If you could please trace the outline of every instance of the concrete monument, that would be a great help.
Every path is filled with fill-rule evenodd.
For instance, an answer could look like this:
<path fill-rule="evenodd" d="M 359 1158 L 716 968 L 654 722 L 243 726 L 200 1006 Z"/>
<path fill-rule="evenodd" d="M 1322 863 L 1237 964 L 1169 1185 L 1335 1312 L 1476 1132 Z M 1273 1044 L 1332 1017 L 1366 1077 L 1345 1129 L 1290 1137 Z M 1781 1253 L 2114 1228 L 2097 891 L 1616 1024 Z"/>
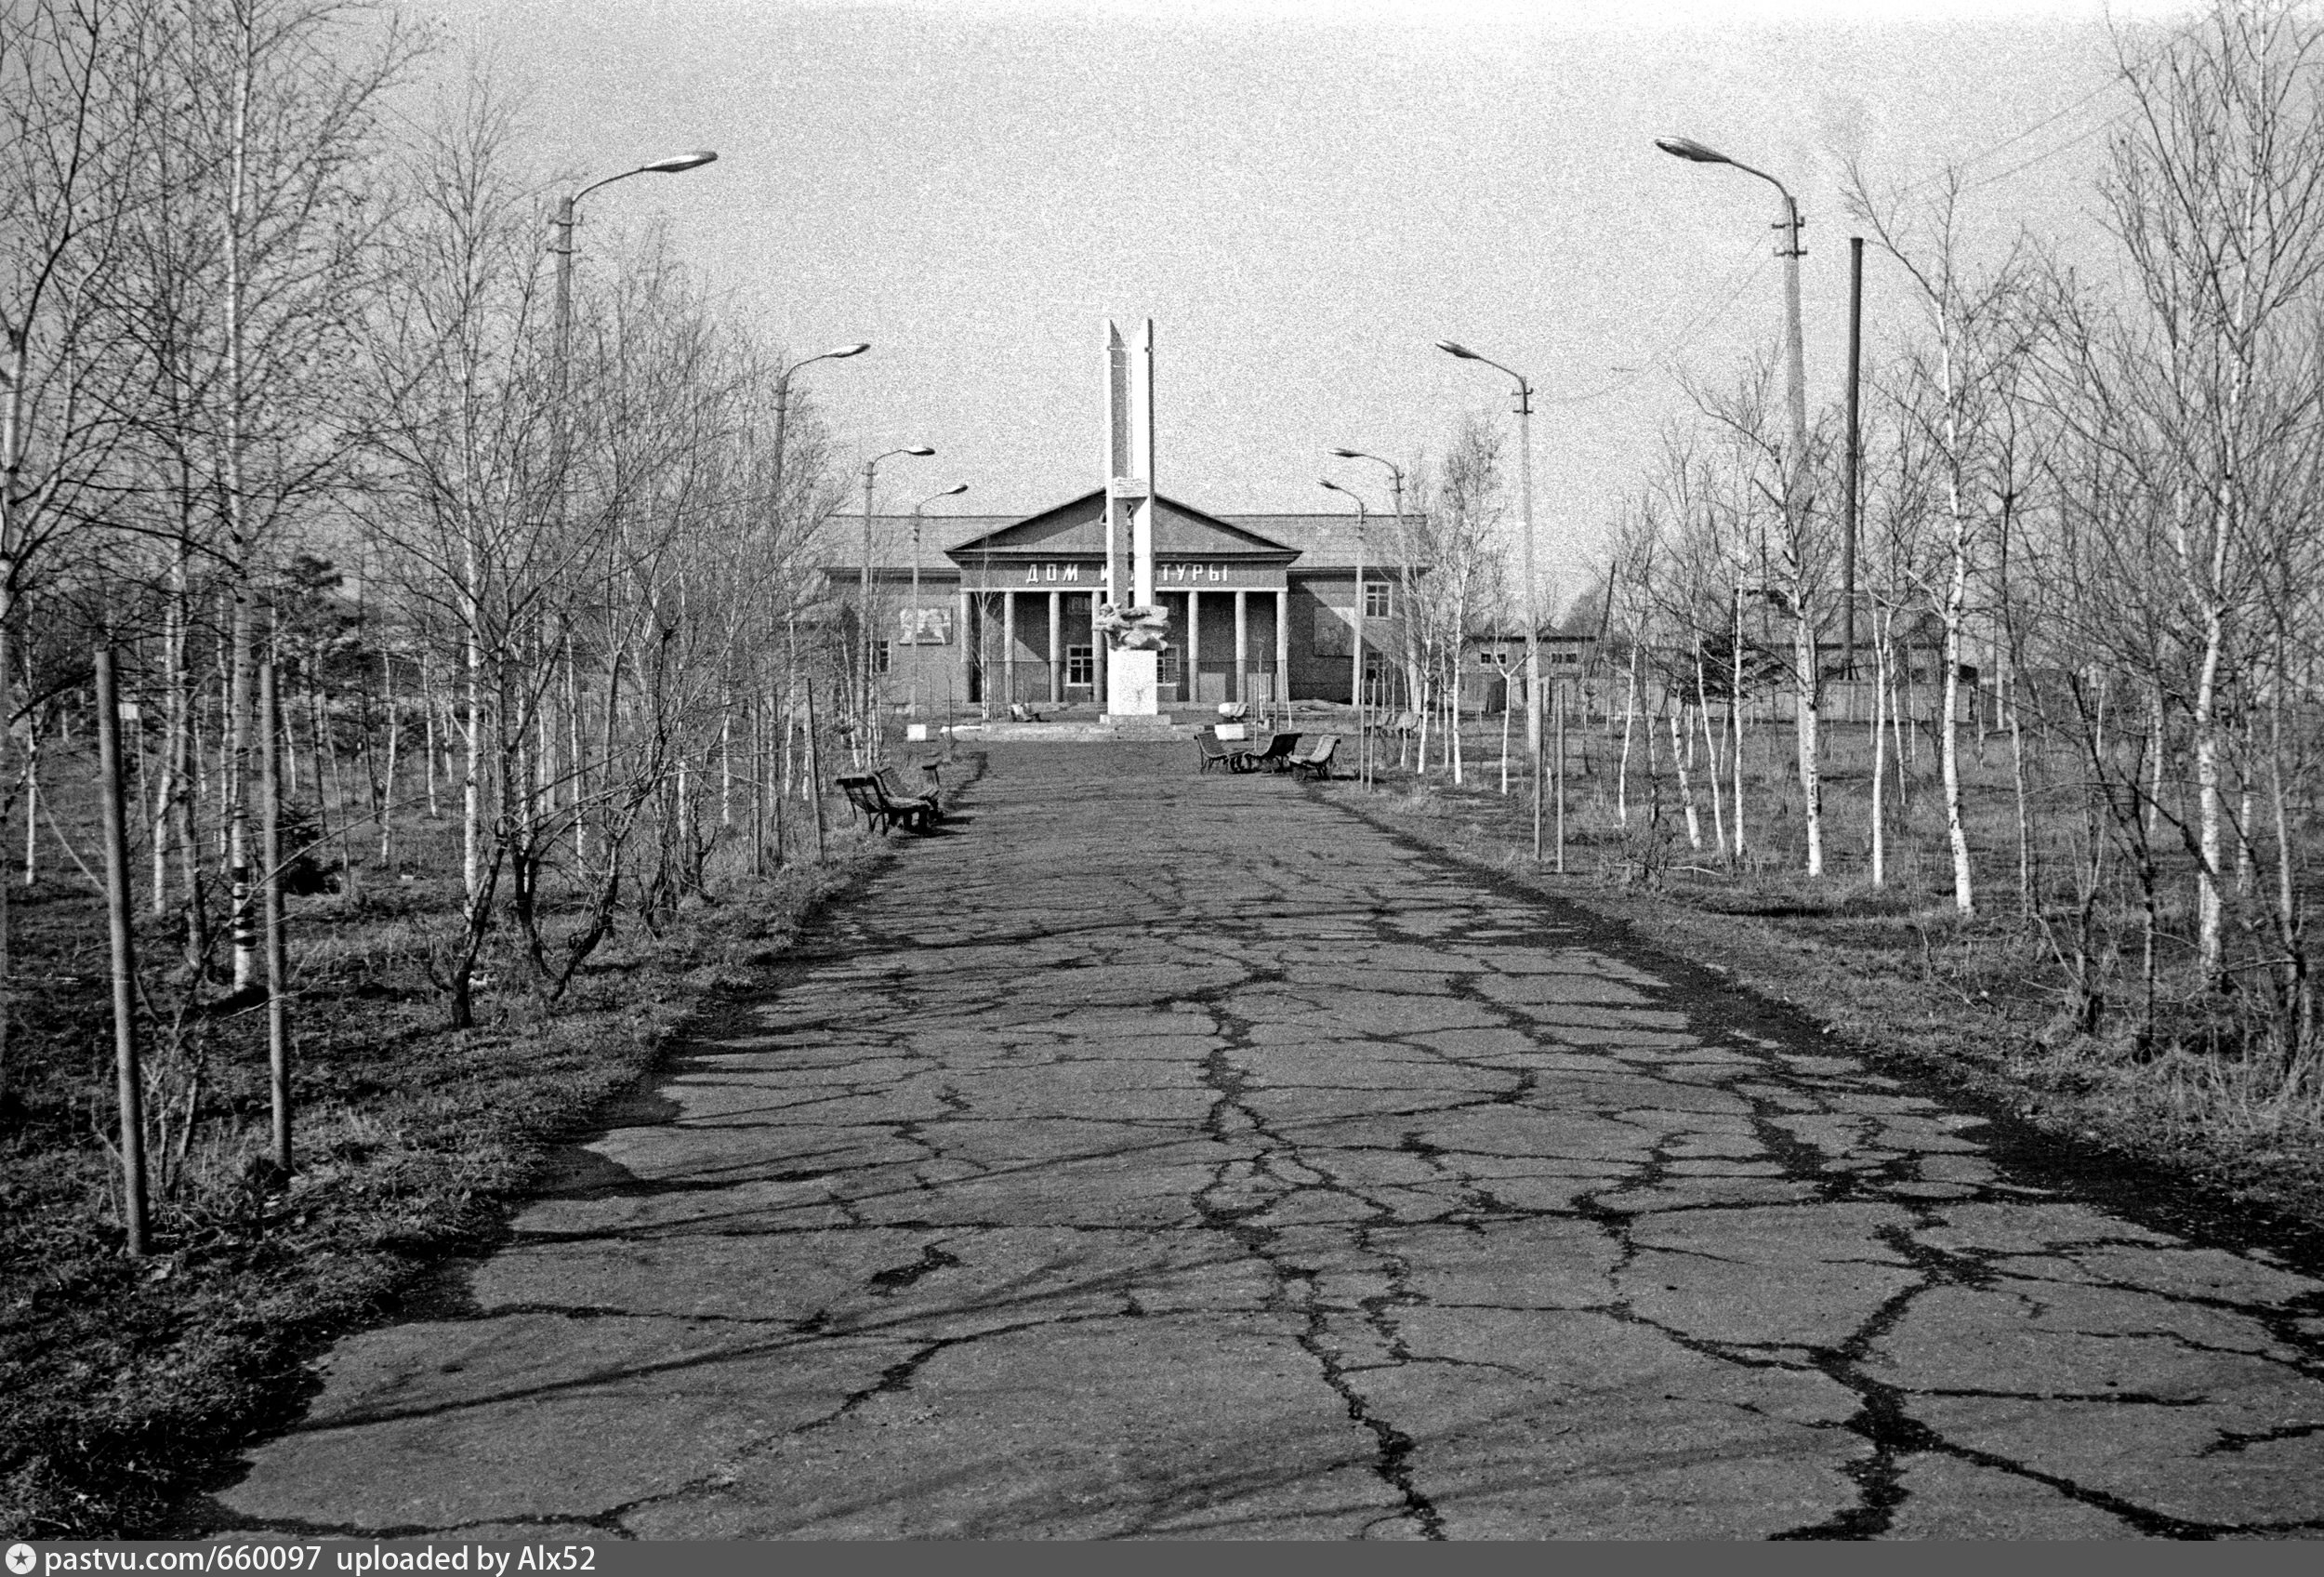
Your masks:
<path fill-rule="evenodd" d="M 1104 600 L 1095 617 L 1107 647 L 1104 663 L 1106 716 L 1108 722 L 1159 717 L 1159 658 L 1168 635 L 1168 612 L 1157 604 L 1155 593 L 1155 493 L 1154 324 L 1146 319 L 1134 352 L 1125 343 L 1115 323 L 1105 324 L 1105 539 Z"/>

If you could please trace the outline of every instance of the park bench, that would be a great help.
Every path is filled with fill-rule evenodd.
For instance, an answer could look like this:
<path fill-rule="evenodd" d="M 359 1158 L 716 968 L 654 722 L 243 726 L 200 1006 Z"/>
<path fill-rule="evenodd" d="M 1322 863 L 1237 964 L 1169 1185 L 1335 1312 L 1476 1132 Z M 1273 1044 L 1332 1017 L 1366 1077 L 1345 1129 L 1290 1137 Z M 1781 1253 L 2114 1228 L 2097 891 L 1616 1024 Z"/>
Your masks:
<path fill-rule="evenodd" d="M 926 780 L 925 787 L 916 789 L 907 785 L 897 768 L 893 764 L 881 765 L 874 774 L 891 802 L 903 803 L 916 800 L 925 800 L 931 808 L 931 821 L 941 821 L 944 815 L 941 795 L 941 784 L 936 766 L 932 763 L 923 763 L 920 769 Z"/>
<path fill-rule="evenodd" d="M 923 796 L 898 797 L 891 795 L 878 773 L 853 773 L 839 775 L 835 781 L 853 807 L 865 815 L 867 826 L 878 824 L 885 832 L 901 824 L 917 832 L 931 831 L 939 811 L 932 800 Z"/>
<path fill-rule="evenodd" d="M 1233 734 L 1226 728 L 1197 728 L 1195 732 L 1195 749 L 1202 762 L 1197 770 L 1208 773 L 1213 767 L 1225 767 L 1232 772 L 1248 772 L 1250 768 L 1250 744 L 1239 727 Z"/>
<path fill-rule="evenodd" d="M 1310 749 L 1303 753 L 1295 753 L 1287 757 L 1287 767 L 1296 776 L 1327 779 L 1331 776 L 1330 763 L 1338 742 L 1338 735 L 1322 735 Z"/>
<path fill-rule="evenodd" d="M 1243 770 L 1263 770 L 1278 772 L 1286 769 L 1301 738 L 1298 732 L 1283 732 L 1272 735 L 1265 749 L 1248 756 Z"/>
<path fill-rule="evenodd" d="M 1010 722 L 1038 723 L 1042 722 L 1046 720 L 1029 704 L 1019 702 L 1011 702 L 1009 708 Z"/>

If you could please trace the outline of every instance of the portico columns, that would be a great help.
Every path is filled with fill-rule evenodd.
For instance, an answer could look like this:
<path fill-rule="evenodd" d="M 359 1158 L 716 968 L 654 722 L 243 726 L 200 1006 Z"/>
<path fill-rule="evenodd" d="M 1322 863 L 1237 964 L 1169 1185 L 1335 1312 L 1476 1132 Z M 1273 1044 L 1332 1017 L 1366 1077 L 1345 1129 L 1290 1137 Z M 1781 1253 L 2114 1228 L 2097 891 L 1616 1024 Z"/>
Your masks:
<path fill-rule="evenodd" d="M 964 585 L 958 593 L 959 603 L 956 639 L 959 645 L 961 680 L 959 693 L 963 705 L 969 702 L 973 691 L 974 659 L 975 649 L 971 643 L 971 617 L 973 595 Z"/>
<path fill-rule="evenodd" d="M 1248 668 L 1248 592 L 1238 589 L 1234 594 L 1235 618 L 1235 643 L 1234 702 L 1248 701 L 1247 671 Z"/>
<path fill-rule="evenodd" d="M 1062 593 L 1052 590 L 1048 595 L 1048 664 L 1050 671 L 1049 701 L 1052 704 L 1062 703 L 1063 699 L 1063 661 L 1062 639 Z"/>
<path fill-rule="evenodd" d="M 1185 662 L 1182 679 L 1184 699 L 1189 702 L 1199 702 L 1199 592 L 1190 587 L 1186 592 L 1187 605 L 1187 631 Z"/>
<path fill-rule="evenodd" d="M 1274 684 L 1274 699 L 1278 706 L 1289 702 L 1288 660 L 1290 646 L 1288 611 L 1288 588 L 1274 591 L 1275 610 L 1275 675 Z"/>
<path fill-rule="evenodd" d="M 1004 615 L 1002 674 L 1005 704 L 1012 707 L 1018 702 L 1013 676 L 1017 640 L 1016 605 L 1017 593 L 1012 590 L 1003 591 L 1003 607 Z"/>

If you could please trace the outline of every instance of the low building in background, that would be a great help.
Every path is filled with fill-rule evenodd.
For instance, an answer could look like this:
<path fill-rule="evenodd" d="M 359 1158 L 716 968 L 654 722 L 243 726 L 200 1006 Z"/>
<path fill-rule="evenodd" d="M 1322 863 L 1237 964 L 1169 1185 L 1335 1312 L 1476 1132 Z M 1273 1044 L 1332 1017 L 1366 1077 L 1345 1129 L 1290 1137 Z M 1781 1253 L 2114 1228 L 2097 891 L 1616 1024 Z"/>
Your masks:
<path fill-rule="evenodd" d="M 872 661 L 882 702 L 924 715 L 973 707 L 1103 705 L 1104 646 L 1093 621 L 1104 600 L 1103 493 L 1097 490 L 1025 516 L 872 516 L 834 515 L 817 537 L 815 556 L 827 579 L 830 605 L 852 623 L 862 597 L 868 538 Z M 1363 545 L 1363 590 L 1358 589 L 1359 547 L 1354 517 L 1343 514 L 1216 515 L 1166 496 L 1156 499 L 1155 592 L 1169 621 L 1160 675 L 1165 706 L 1305 700 L 1348 703 L 1354 696 L 1359 595 L 1368 701 L 1400 705 L 1404 567 L 1379 562 L 1393 533 L 1379 522 Z"/>

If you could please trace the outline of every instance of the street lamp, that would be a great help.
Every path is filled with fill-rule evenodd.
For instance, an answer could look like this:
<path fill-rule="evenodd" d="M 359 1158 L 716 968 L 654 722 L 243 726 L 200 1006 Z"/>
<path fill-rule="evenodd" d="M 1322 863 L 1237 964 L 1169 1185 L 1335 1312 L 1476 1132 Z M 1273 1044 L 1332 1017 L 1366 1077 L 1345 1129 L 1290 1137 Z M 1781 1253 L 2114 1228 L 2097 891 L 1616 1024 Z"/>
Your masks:
<path fill-rule="evenodd" d="M 1803 251 L 1800 234 L 1802 221 L 1797 201 L 1786 186 L 1775 177 L 1687 138 L 1657 138 L 1655 145 L 1666 153 L 1690 162 L 1729 166 L 1768 182 L 1776 189 L 1784 202 L 1784 217 L 1772 227 L 1785 233 L 1777 255 L 1785 259 L 1785 351 L 1789 432 L 1789 452 L 1785 469 L 1783 505 L 1787 522 L 1796 539 L 1802 525 L 1806 459 L 1805 412 L 1800 265 Z"/>
<path fill-rule="evenodd" d="M 1360 780 L 1364 777 L 1364 763 L 1366 759 L 1363 685 L 1365 663 L 1364 620 L 1365 616 L 1365 529 L 1367 517 L 1367 501 L 1353 490 L 1327 479 L 1321 480 L 1321 487 L 1351 497 L 1357 510 L 1355 573 L 1355 590 L 1353 607 L 1353 650 L 1352 660 L 1352 697 L 1354 706 Z"/>
<path fill-rule="evenodd" d="M 916 503 L 913 510 L 911 584 L 911 604 L 913 616 L 912 645 L 918 646 L 920 632 L 919 576 L 921 550 L 922 512 L 926 505 L 939 498 L 964 494 L 970 485 L 963 482 L 930 495 Z M 919 666 L 917 650 L 914 655 L 910 698 L 912 715 L 918 717 L 918 683 Z"/>
<path fill-rule="evenodd" d="M 1391 473 L 1395 513 L 1401 529 L 1404 513 L 1403 503 L 1405 474 L 1400 465 L 1382 457 L 1344 447 L 1331 449 L 1330 453 L 1334 457 L 1369 460 L 1386 467 Z"/>
<path fill-rule="evenodd" d="M 576 205 L 589 192 L 632 176 L 647 173 L 675 174 L 714 162 L 719 154 L 707 149 L 665 157 L 595 181 L 560 199 L 551 222 L 557 233 L 551 247 L 556 257 L 553 293 L 554 402 L 551 438 L 554 448 L 554 503 L 561 523 L 565 511 L 571 442 L 570 421 L 565 404 L 569 388 L 571 296 Z M 588 762 L 576 740 L 571 790 L 574 805 L 580 806 L 588 798 Z M 574 829 L 574 854 L 578 859 L 585 846 L 586 828 L 578 818 Z"/>
<path fill-rule="evenodd" d="M 1439 340 L 1436 347 L 1459 359 L 1477 362 L 1511 376 L 1515 385 L 1515 407 L 1520 418 L 1520 473 L 1522 601 L 1526 649 L 1526 740 L 1532 769 L 1533 789 L 1532 823 L 1533 858 L 1538 865 L 1543 856 L 1543 767 L 1540 706 L 1541 680 L 1538 615 L 1535 606 L 1535 535 L 1533 514 L 1530 421 L 1533 390 L 1527 378 L 1512 369 L 1451 340 Z M 1561 834 L 1557 850 L 1557 868 L 1564 869 L 1564 841 Z M 1563 787 L 1561 775 L 1561 814 L 1563 807 Z"/>
<path fill-rule="evenodd" d="M 872 600 L 871 593 L 872 534 L 872 513 L 876 470 L 881 460 L 898 456 L 932 457 L 936 452 L 931 446 L 921 444 L 898 447 L 873 457 L 864 463 L 863 534 L 859 590 L 859 622 L 861 626 L 861 681 L 860 704 L 857 717 L 859 748 L 865 752 L 864 764 L 871 762 L 875 741 L 871 735 L 874 714 Z"/>
<path fill-rule="evenodd" d="M 857 342 L 805 358 L 784 368 L 776 378 L 772 505 L 779 518 L 782 503 L 782 487 L 791 378 L 802 368 L 820 361 L 851 358 L 861 354 L 873 348 L 869 342 Z"/>
<path fill-rule="evenodd" d="M 555 249 L 558 259 L 555 277 L 554 326 L 559 364 L 560 395 L 562 391 L 570 326 L 570 294 L 575 207 L 579 200 L 597 189 L 634 176 L 648 173 L 675 174 L 710 164 L 718 158 L 716 152 L 705 149 L 662 158 L 598 180 L 560 200 L 552 224 L 560 233 Z"/>
<path fill-rule="evenodd" d="M 1785 350 L 1790 446 L 1784 475 L 1783 507 L 1788 526 L 1797 541 L 1802 526 L 1806 459 L 1804 387 L 1800 271 L 1802 221 L 1796 199 L 1777 179 L 1689 139 L 1656 139 L 1656 147 L 1688 162 L 1728 165 L 1774 185 L 1784 200 L 1784 217 L 1773 226 L 1786 234 L 1777 254 L 1785 258 Z M 1732 681 L 1737 761 L 1741 760 L 1742 611 L 1743 585 L 1739 575 L 1736 596 L 1736 669 Z M 1736 774 L 1736 848 L 1739 858 L 1743 844 L 1740 772 Z M 1853 537 L 1844 549 L 1848 570 L 1853 571 Z M 1816 676 L 1812 670 L 1800 676 L 1802 686 L 1813 686 Z M 1844 590 L 1852 618 L 1855 589 L 1851 583 Z M 1819 869 L 1811 840 L 1811 872 Z M 1811 654 L 1815 648 L 1812 631 L 1807 639 Z"/>
<path fill-rule="evenodd" d="M 1345 447 L 1337 447 L 1329 452 L 1336 457 L 1368 460 L 1384 466 L 1391 473 L 1394 512 L 1399 544 L 1406 543 L 1406 533 L 1404 501 L 1405 474 L 1402 467 L 1395 462 L 1376 455 Z M 1404 582 L 1406 592 L 1409 597 L 1409 582 L 1401 572 L 1398 578 Z M 1408 564 L 1409 553 L 1407 548 L 1404 550 L 1404 562 Z M 1365 759 L 1368 766 L 1368 755 Z"/>

